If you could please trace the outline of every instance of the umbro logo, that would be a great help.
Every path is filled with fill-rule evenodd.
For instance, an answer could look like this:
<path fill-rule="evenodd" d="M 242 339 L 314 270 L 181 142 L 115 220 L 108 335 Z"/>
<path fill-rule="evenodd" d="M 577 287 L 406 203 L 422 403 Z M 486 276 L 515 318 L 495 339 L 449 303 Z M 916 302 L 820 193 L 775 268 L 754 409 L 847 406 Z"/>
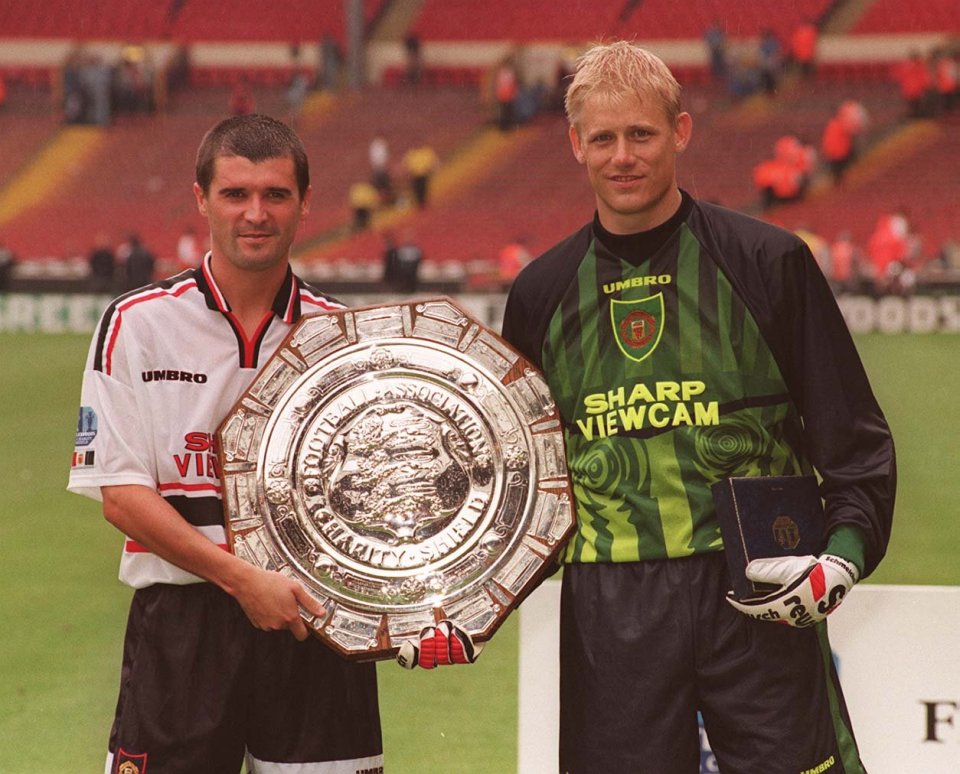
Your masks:
<path fill-rule="evenodd" d="M 142 370 L 141 375 L 143 382 L 160 381 L 175 381 L 202 384 L 208 382 L 208 376 L 203 373 L 198 373 L 172 369 L 158 370 Z"/>

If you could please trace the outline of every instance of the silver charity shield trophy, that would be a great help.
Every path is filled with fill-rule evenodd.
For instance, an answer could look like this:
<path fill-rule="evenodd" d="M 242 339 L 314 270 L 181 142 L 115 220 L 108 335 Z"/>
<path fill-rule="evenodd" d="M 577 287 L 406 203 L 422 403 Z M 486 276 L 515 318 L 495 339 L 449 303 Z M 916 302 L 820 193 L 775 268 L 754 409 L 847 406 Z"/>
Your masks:
<path fill-rule="evenodd" d="M 297 579 L 325 608 L 322 617 L 303 616 L 310 628 L 345 657 L 360 660 L 388 658 L 425 626 L 449 617 L 481 643 L 490 638 L 519 600 L 546 573 L 575 524 L 560 420 L 542 375 L 503 340 L 446 297 L 308 316 L 297 324 L 221 424 L 219 438 L 228 544 L 236 555 L 256 565 Z"/>

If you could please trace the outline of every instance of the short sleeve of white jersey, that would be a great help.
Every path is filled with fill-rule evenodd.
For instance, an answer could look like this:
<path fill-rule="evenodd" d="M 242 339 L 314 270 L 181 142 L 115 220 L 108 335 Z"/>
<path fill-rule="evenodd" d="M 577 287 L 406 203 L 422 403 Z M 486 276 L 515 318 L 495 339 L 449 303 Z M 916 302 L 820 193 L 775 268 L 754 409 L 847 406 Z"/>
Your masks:
<path fill-rule="evenodd" d="M 145 424 L 145 407 L 138 404 L 137 397 L 130 383 L 130 369 L 123 344 L 119 338 L 111 352 L 110 375 L 93 367 L 97 340 L 95 335 L 83 377 L 75 443 L 67 490 L 99 500 L 101 486 L 139 484 L 155 489 L 157 479 L 155 465 L 149 442 L 150 435 Z"/>

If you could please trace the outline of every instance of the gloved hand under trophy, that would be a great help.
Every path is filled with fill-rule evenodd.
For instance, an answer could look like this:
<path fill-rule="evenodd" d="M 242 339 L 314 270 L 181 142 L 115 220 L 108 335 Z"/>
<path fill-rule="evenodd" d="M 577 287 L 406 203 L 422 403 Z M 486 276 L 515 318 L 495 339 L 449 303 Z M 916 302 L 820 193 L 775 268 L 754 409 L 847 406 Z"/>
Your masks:
<path fill-rule="evenodd" d="M 417 640 L 407 640 L 401 646 L 397 656 L 398 663 L 404 668 L 411 669 L 418 667 L 432 669 L 438 666 L 474 663 L 482 651 L 483 645 L 474 643 L 470 634 L 448 620 L 442 620 L 434 626 L 423 627 Z"/>

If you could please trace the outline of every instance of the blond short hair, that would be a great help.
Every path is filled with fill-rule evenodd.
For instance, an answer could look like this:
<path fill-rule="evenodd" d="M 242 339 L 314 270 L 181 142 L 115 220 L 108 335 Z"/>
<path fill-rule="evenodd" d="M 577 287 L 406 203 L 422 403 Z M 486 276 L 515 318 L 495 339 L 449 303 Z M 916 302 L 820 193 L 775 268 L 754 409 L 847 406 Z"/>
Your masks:
<path fill-rule="evenodd" d="M 665 63 L 649 51 L 635 44 L 625 41 L 594 45 L 578 58 L 573 79 L 565 95 L 565 108 L 570 124 L 577 128 L 585 100 L 598 94 L 615 103 L 630 95 L 644 97 L 651 96 L 660 101 L 671 123 L 675 123 L 681 111 L 680 96 L 681 87 Z"/>

